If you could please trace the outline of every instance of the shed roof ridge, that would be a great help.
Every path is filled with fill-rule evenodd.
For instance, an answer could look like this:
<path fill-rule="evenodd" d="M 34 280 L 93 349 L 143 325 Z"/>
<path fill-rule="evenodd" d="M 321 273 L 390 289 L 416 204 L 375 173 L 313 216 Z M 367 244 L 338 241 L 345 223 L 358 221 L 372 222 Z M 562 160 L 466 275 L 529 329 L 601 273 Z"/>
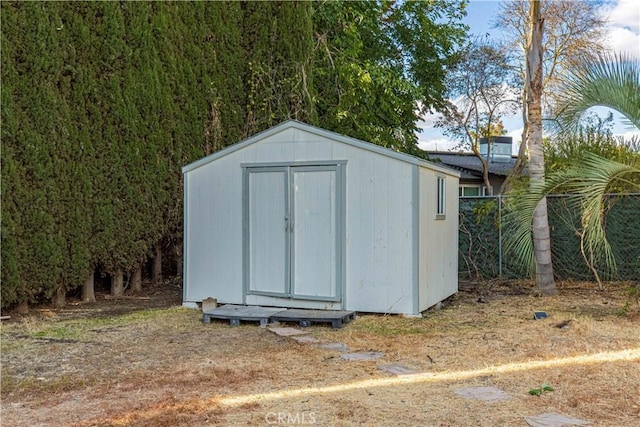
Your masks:
<path fill-rule="evenodd" d="M 459 172 L 447 165 L 441 165 L 431 161 L 409 154 L 398 151 L 366 141 L 313 125 L 294 119 L 288 119 L 286 121 L 257 133 L 247 138 L 208 155 L 182 167 L 183 174 L 200 167 L 268 137 L 292 128 L 308 132 L 354 146 L 415 165 L 441 170 L 450 174 L 459 175 Z"/>

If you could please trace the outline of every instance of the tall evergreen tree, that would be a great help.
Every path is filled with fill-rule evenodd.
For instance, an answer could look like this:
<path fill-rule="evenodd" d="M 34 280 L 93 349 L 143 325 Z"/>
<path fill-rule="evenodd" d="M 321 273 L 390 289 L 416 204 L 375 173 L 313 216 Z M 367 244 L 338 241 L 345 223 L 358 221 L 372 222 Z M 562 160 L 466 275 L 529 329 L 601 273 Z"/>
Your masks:
<path fill-rule="evenodd" d="M 95 271 L 116 278 L 114 290 L 119 292 L 124 274 L 139 277 L 140 268 L 154 248 L 180 247 L 182 212 L 182 165 L 287 119 L 294 118 L 407 151 L 415 149 L 416 100 L 423 100 L 425 106 L 436 106 L 439 94 L 429 95 L 419 63 L 423 55 L 412 47 L 414 41 L 424 43 L 430 34 L 442 46 L 423 56 L 434 68 L 427 74 L 434 75 L 452 58 L 452 47 L 463 34 L 462 27 L 449 26 L 447 19 L 464 9 L 447 0 L 396 7 L 390 2 L 359 3 L 282 1 L 276 2 L 2 2 L 2 163 L 2 307 L 51 297 L 63 304 L 65 293 L 89 282 Z M 408 30 L 421 30 L 417 39 Z"/>
<path fill-rule="evenodd" d="M 16 209 L 9 218 L 20 222 L 13 222 L 13 242 L 8 245 L 16 249 L 15 259 L 19 262 L 17 278 L 19 282 L 14 284 L 8 283 L 8 287 L 17 289 L 21 301 L 27 301 L 40 292 L 50 297 L 56 293 L 64 267 L 65 243 L 60 227 L 63 197 L 58 187 L 61 161 L 66 155 L 60 141 L 67 136 L 63 118 L 66 108 L 58 94 L 58 78 L 62 69 L 62 58 L 59 48 L 56 31 L 59 25 L 55 4 L 49 9 L 37 4 L 16 4 L 15 15 L 3 22 L 10 34 L 19 36 L 10 42 L 3 27 L 3 47 L 12 44 L 9 52 L 2 52 L 7 55 L 8 71 L 3 65 L 3 87 L 6 77 L 12 78 L 2 90 L 8 92 L 6 100 L 9 114 L 14 116 L 7 130 L 3 129 L 3 144 L 7 149 L 9 156 L 3 158 L 14 164 L 16 168 L 14 177 L 20 178 L 19 186 L 9 187 L 14 193 L 7 193 L 3 181 L 3 207 L 5 202 Z M 20 106 L 13 104 L 13 98 L 19 94 L 23 101 Z M 20 32 L 24 28 L 32 28 L 31 32 Z M 18 78 L 25 75 L 34 81 Z"/>
<path fill-rule="evenodd" d="M 248 69 L 245 88 L 247 96 L 245 136 L 249 136 L 289 118 L 313 122 L 315 117 L 311 74 L 311 63 L 313 43 L 312 35 L 312 2 L 276 1 L 272 2 L 243 2 L 243 43 Z"/>

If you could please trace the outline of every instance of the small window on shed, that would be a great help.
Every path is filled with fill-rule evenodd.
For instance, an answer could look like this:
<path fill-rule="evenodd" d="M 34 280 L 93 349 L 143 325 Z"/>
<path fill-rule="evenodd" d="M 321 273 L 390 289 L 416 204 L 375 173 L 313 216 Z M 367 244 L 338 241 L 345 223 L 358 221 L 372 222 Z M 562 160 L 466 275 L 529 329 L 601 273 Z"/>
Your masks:
<path fill-rule="evenodd" d="M 443 219 L 445 216 L 445 200 L 446 202 L 445 193 L 445 178 L 438 176 L 437 179 L 437 204 L 436 219 Z"/>

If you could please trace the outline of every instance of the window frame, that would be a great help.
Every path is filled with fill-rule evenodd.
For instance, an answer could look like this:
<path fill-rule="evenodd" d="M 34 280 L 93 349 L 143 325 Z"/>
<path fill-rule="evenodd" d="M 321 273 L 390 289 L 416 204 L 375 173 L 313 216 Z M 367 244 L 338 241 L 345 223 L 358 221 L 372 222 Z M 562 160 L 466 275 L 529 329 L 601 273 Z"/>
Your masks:
<path fill-rule="evenodd" d="M 446 177 L 437 175 L 436 178 L 436 219 L 446 219 Z"/>
<path fill-rule="evenodd" d="M 477 184 L 460 184 L 459 187 L 459 197 L 482 197 L 487 195 L 487 188 L 485 185 Z M 479 190 L 477 195 L 465 195 L 464 193 L 466 188 L 467 189 L 471 189 L 471 188 Z"/>

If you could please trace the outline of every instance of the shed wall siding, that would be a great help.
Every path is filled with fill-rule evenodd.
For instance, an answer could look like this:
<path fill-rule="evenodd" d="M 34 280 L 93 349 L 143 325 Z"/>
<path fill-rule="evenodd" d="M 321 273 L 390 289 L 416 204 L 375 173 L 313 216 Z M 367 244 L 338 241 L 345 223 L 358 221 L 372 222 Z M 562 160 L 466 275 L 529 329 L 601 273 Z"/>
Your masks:
<path fill-rule="evenodd" d="M 334 156 L 348 159 L 346 170 L 346 305 L 348 309 L 369 312 L 412 313 L 413 295 L 412 252 L 414 235 L 413 228 L 412 165 L 407 163 L 343 144 L 334 144 Z"/>
<path fill-rule="evenodd" d="M 423 311 L 457 292 L 458 281 L 457 268 L 458 242 L 458 178 L 424 168 L 420 168 L 420 205 L 419 256 L 419 289 L 420 311 Z M 436 180 L 438 176 L 444 177 L 446 193 L 445 204 L 445 219 L 436 219 L 436 213 L 437 187 Z"/>
<path fill-rule="evenodd" d="M 229 303 L 242 303 L 243 284 L 242 279 L 242 213 L 241 208 L 242 186 L 242 173 L 235 160 L 225 156 L 209 167 L 199 168 L 189 173 L 186 206 L 186 226 L 185 237 L 188 247 L 185 259 L 186 276 L 188 281 L 185 297 L 186 301 L 198 302 L 208 297 L 214 297 Z"/>

